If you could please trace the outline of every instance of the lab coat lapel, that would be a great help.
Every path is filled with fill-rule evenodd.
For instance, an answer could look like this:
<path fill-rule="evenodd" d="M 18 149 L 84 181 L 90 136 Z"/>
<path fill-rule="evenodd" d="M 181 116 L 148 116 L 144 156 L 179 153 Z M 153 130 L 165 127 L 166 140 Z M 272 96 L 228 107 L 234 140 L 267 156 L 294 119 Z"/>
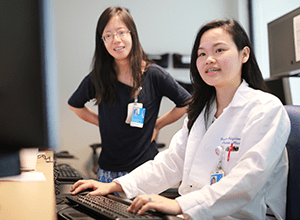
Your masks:
<path fill-rule="evenodd" d="M 206 135 L 206 129 L 204 117 L 205 108 L 200 114 L 193 125 L 188 138 L 186 152 L 186 156 L 184 168 L 183 180 L 189 178 L 192 167 L 196 158 L 195 156 L 200 149 L 201 144 L 203 140 Z M 211 120 L 216 110 L 216 106 L 215 102 L 214 102 L 210 111 L 209 121 L 210 120 Z"/>

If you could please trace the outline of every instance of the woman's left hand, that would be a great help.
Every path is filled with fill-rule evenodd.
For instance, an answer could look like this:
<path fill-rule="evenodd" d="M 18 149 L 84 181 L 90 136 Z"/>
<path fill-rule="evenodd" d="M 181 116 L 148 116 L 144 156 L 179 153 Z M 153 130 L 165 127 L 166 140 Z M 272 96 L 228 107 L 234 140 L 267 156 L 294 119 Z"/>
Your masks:
<path fill-rule="evenodd" d="M 153 209 L 162 213 L 173 215 L 183 214 L 182 213 L 182 211 L 177 201 L 176 200 L 153 194 L 151 195 L 140 195 L 136 197 L 130 206 L 129 205 L 128 211 L 139 214 L 139 215 L 144 214 L 147 210 L 152 209 Z"/>

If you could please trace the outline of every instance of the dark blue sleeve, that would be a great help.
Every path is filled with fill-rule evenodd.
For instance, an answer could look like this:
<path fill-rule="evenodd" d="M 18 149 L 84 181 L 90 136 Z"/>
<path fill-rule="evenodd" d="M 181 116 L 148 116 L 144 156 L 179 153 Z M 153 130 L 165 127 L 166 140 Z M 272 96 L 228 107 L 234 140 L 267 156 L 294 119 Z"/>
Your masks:
<path fill-rule="evenodd" d="M 69 105 L 76 108 L 83 108 L 86 102 L 87 102 L 95 98 L 95 89 L 92 83 L 90 75 L 87 75 L 82 81 L 76 90 L 69 99 L 68 102 Z"/>
<path fill-rule="evenodd" d="M 162 96 L 166 96 L 167 97 L 175 103 L 176 107 L 183 107 L 187 105 L 187 101 L 191 96 L 189 92 L 180 85 L 179 84 L 168 72 L 159 66 L 155 65 L 152 65 L 155 70 L 155 71 L 152 72 L 152 76 L 157 87 Z"/>

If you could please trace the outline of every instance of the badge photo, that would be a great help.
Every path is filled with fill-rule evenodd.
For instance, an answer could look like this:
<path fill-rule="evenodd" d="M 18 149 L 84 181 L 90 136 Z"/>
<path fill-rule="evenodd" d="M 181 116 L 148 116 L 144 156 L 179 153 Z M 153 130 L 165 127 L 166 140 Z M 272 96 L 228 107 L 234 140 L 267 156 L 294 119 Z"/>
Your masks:
<path fill-rule="evenodd" d="M 224 170 L 220 169 L 218 170 L 216 170 L 211 172 L 210 181 L 210 185 L 211 185 L 219 181 L 220 181 L 220 179 L 224 177 L 225 173 Z"/>
<path fill-rule="evenodd" d="M 130 125 L 130 126 L 135 127 L 143 128 L 141 127 L 143 127 L 145 114 L 146 109 L 144 108 L 140 108 L 136 106 L 133 106 L 133 111 L 131 120 Z"/>
<path fill-rule="evenodd" d="M 134 105 L 135 106 L 141 108 L 143 108 L 143 104 L 141 103 L 133 102 L 135 103 L 129 103 L 127 109 L 127 117 L 125 121 L 125 123 L 130 124 L 131 122 L 133 110 Z"/>

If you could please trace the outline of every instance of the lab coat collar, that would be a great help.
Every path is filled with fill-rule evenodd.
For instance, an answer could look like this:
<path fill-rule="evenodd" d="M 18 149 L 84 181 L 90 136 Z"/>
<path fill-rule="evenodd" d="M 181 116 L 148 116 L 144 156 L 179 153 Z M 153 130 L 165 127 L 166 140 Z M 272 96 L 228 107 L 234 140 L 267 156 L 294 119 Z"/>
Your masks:
<path fill-rule="evenodd" d="M 248 83 L 243 79 L 242 83 L 240 85 L 235 93 L 233 98 L 229 105 L 222 111 L 225 112 L 228 108 L 233 107 L 238 107 L 243 106 L 248 103 L 251 97 L 251 92 L 252 88 L 250 88 Z M 197 136 L 198 134 L 199 136 L 199 130 L 202 130 L 199 128 L 202 128 L 202 124 L 204 123 L 204 117 L 203 115 L 206 109 L 206 107 L 205 107 L 198 118 L 196 120 L 192 128 L 191 133 L 192 133 L 193 129 L 196 129 L 198 132 Z M 212 121 L 215 114 L 217 110 L 217 108 L 216 99 L 212 104 L 210 110 L 208 122 L 208 124 L 212 124 L 210 122 Z M 203 136 L 206 131 L 207 130 L 205 130 L 204 130 L 200 132 Z M 196 138 L 199 139 L 199 137 Z"/>

